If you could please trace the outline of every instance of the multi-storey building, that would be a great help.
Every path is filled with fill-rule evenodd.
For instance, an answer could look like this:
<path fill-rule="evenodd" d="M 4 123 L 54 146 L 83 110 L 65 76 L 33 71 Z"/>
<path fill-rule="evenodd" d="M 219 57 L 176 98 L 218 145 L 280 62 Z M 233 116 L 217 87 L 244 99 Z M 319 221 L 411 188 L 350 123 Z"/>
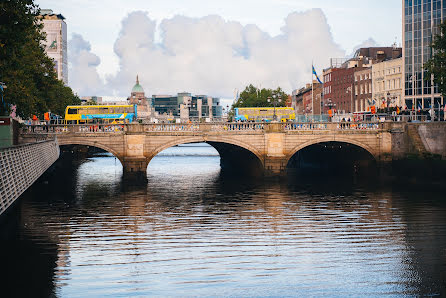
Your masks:
<path fill-rule="evenodd" d="M 354 75 L 355 71 L 361 70 L 364 68 L 331 68 L 324 70 L 324 96 L 323 103 L 325 113 L 329 109 L 335 109 L 339 112 L 343 112 L 348 113 L 352 112 L 354 108 L 354 96 L 353 92 L 354 86 Z"/>
<path fill-rule="evenodd" d="M 417 108 L 429 109 L 433 102 L 436 109 L 440 104 L 444 104 L 444 99 L 442 98 L 437 85 L 433 84 L 432 78 L 428 77 L 423 65 L 431 58 L 432 51 L 431 46 L 433 36 L 440 33 L 438 26 L 439 26 L 446 16 L 446 0 L 402 0 L 403 14 L 403 35 L 404 83 L 404 94 L 405 104 L 408 109 Z"/>
<path fill-rule="evenodd" d="M 403 60 L 400 56 L 400 58 L 388 60 L 372 65 L 372 77 L 373 95 L 372 93 L 373 102 L 379 107 L 405 107 L 405 103 L 403 99 L 403 72 L 402 74 L 403 66 Z"/>
<path fill-rule="evenodd" d="M 371 68 L 373 64 L 401 56 L 402 48 L 390 47 L 374 47 L 370 48 L 361 48 L 357 50 L 353 58 L 342 61 L 338 59 L 331 59 L 331 64 L 330 68 L 324 70 L 323 76 L 324 82 L 324 88 L 323 105 L 325 114 L 330 109 L 335 109 L 339 112 L 349 113 L 357 111 L 367 110 L 370 105 L 369 101 L 372 96 L 371 77 Z M 359 75 L 359 80 L 354 79 Z"/>
<path fill-rule="evenodd" d="M 202 118 L 223 118 L 223 108 L 220 104 L 220 99 L 207 96 L 208 95 L 198 95 L 194 96 L 190 93 L 178 93 L 177 96 L 165 95 L 152 95 L 152 103 L 153 107 L 158 114 L 169 114 L 176 118 L 195 120 L 198 120 Z"/>
<path fill-rule="evenodd" d="M 67 26 L 65 22 L 65 18 L 60 14 L 54 14 L 52 10 L 48 9 L 42 9 L 41 13 L 38 17 L 43 24 L 43 30 L 46 34 L 46 40 L 44 44 L 46 52 L 49 57 L 53 59 L 55 66 L 55 70 L 57 74 L 59 80 L 62 80 L 66 84 L 68 84 L 68 77 L 67 44 Z"/>
<path fill-rule="evenodd" d="M 321 84 L 314 80 L 313 85 L 309 84 L 302 88 L 297 90 L 293 90 L 291 98 L 292 105 L 297 115 L 313 115 L 313 106 L 314 108 L 314 115 L 320 115 L 321 113 L 322 84 Z"/>
<path fill-rule="evenodd" d="M 365 111 L 370 110 L 370 106 L 372 105 L 372 68 L 369 67 L 361 70 L 355 71 L 354 76 L 354 104 L 353 108 L 354 112 Z"/>

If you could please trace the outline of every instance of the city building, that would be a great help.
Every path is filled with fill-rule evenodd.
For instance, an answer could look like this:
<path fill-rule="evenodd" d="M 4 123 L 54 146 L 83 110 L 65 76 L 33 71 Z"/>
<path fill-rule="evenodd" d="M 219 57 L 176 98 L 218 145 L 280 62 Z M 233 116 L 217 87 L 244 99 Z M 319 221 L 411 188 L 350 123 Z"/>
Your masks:
<path fill-rule="evenodd" d="M 82 96 L 84 97 L 80 97 L 81 103 L 81 105 L 89 105 L 87 104 L 101 105 L 103 103 L 102 98 L 103 97 L 93 96 Z"/>
<path fill-rule="evenodd" d="M 152 95 L 152 104 L 155 111 L 160 115 L 166 114 L 172 116 L 172 118 L 179 118 L 183 121 L 189 121 L 187 120 L 198 121 L 201 119 L 209 119 L 209 121 L 215 118 L 220 120 L 223 116 L 223 108 L 220 104 L 220 99 L 207 96 L 208 95 L 192 95 L 191 93 L 183 92 L 184 93 L 179 93 L 175 96 L 167 95 Z"/>
<path fill-rule="evenodd" d="M 66 86 L 68 83 L 68 71 L 67 48 L 67 27 L 64 16 L 60 14 L 54 14 L 52 10 L 48 9 L 42 9 L 38 18 L 43 24 L 43 30 L 46 34 L 46 40 L 44 43 L 45 50 L 48 56 L 53 59 L 58 79 L 63 81 Z"/>
<path fill-rule="evenodd" d="M 373 98 L 372 87 L 372 69 L 373 68 L 369 67 L 361 70 L 355 71 L 354 76 L 354 96 L 353 111 L 356 112 L 365 111 L 369 111 L 370 107 L 373 103 L 372 98 Z"/>
<path fill-rule="evenodd" d="M 359 71 L 363 69 L 355 67 L 353 68 L 331 68 L 325 70 L 323 75 L 324 79 L 324 92 L 323 105 L 325 113 L 330 109 L 335 109 L 341 113 L 349 113 L 353 111 L 354 105 L 354 95 L 352 91 L 354 88 L 354 75 L 355 71 Z"/>
<path fill-rule="evenodd" d="M 136 83 L 132 89 L 130 97 L 127 100 L 129 104 L 133 104 L 137 105 L 137 115 L 139 119 L 143 119 L 150 118 L 152 113 L 151 104 L 147 98 L 145 97 L 145 93 L 143 88 L 140 84 L 138 74 L 136 78 Z"/>
<path fill-rule="evenodd" d="M 372 78 L 373 94 L 372 96 L 373 100 L 379 108 L 386 107 L 405 107 L 405 103 L 403 99 L 403 60 L 400 56 L 400 58 L 388 60 L 372 65 Z"/>
<path fill-rule="evenodd" d="M 444 104 L 444 100 L 439 92 L 438 86 L 433 83 L 432 79 L 426 76 L 423 66 L 431 57 L 432 52 L 431 45 L 433 36 L 440 33 L 438 26 L 439 26 L 446 16 L 446 1 L 434 0 L 425 1 L 417 0 L 402 0 L 403 14 L 403 53 L 404 65 L 403 69 L 404 77 L 404 96 L 405 104 L 408 109 L 417 108 L 429 109 L 434 102 L 435 109 Z"/>
<path fill-rule="evenodd" d="M 291 105 L 294 109 L 297 115 L 313 115 L 313 106 L 314 108 L 314 115 L 320 115 L 321 113 L 322 84 L 321 84 L 314 80 L 313 85 L 307 83 L 306 86 L 300 89 L 292 91 L 291 100 L 292 104 Z"/>
<path fill-rule="evenodd" d="M 371 72 L 370 68 L 375 64 L 390 59 L 397 58 L 401 56 L 402 49 L 395 47 L 373 47 L 369 48 L 361 48 L 357 50 L 352 58 L 348 59 L 340 59 L 332 58 L 330 67 L 324 70 L 323 75 L 324 86 L 322 104 L 325 113 L 330 109 L 335 109 L 341 113 L 348 113 L 363 110 L 370 106 L 368 101 L 372 96 L 372 91 L 370 87 L 371 83 Z M 362 76 L 363 80 L 355 81 L 356 76 Z M 361 86 L 364 89 L 361 95 Z M 367 77 L 366 81 L 363 77 Z M 358 91 L 356 94 L 356 88 Z"/>

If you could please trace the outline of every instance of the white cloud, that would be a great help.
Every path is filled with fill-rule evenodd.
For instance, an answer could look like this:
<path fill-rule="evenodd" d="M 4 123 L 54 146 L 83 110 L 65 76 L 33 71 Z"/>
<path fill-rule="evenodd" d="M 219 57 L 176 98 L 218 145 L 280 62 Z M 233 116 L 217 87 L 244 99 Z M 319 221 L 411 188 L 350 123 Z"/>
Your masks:
<path fill-rule="evenodd" d="M 98 95 L 104 92 L 104 84 L 98 75 L 97 68 L 100 63 L 100 58 L 91 52 L 91 47 L 89 43 L 83 39 L 81 35 L 74 33 L 68 43 L 69 67 L 68 77 L 69 81 L 69 85 L 73 90 L 76 93 L 80 96 Z"/>
<path fill-rule="evenodd" d="M 79 95 L 128 96 L 138 73 L 147 96 L 154 94 L 173 94 L 184 91 L 227 98 L 231 98 L 235 88 L 241 90 L 250 83 L 267 88 L 282 87 L 287 93 L 311 81 L 311 62 L 313 61 L 318 72 L 328 64 L 330 57 L 345 57 L 345 51 L 333 41 L 331 31 L 324 14 L 319 8 L 303 12 L 295 12 L 288 15 L 279 35 L 272 36 L 255 25 L 243 25 L 239 22 L 225 21 L 221 16 L 213 15 L 198 18 L 178 16 L 162 20 L 159 25 L 144 12 L 140 11 L 130 13 L 122 22 L 121 32 L 114 45 L 114 51 L 118 58 L 119 66 L 117 73 L 107 76 L 105 87 L 98 73 L 99 57 L 92 53 L 90 45 L 79 34 L 74 34 L 69 43 L 69 56 L 70 64 L 69 77 L 70 85 Z"/>
<path fill-rule="evenodd" d="M 380 46 L 374 39 L 370 37 L 370 38 L 364 41 L 358 45 L 354 47 L 352 53 L 347 57 L 353 57 L 357 50 L 361 48 L 374 47 L 380 47 Z"/>
<path fill-rule="evenodd" d="M 264 87 L 273 88 L 279 86 L 288 92 L 301 86 L 311 80 L 311 60 L 320 69 L 327 64 L 330 57 L 342 57 L 346 54 L 333 40 L 325 15 L 319 8 L 304 12 L 289 14 L 279 35 L 271 36 L 255 25 L 242 25 L 238 22 L 225 21 L 222 17 L 214 15 L 198 18 L 179 16 L 163 20 L 160 24 L 161 41 L 157 44 L 154 39 L 156 27 L 156 22 L 150 19 L 145 12 L 132 12 L 123 20 L 120 34 L 114 45 L 115 52 L 119 59 L 119 70 L 116 75 L 108 77 L 108 89 L 122 96 L 129 94 L 137 73 L 140 80 L 148 95 L 163 93 L 168 94 L 184 91 L 223 97 L 231 97 L 235 88 L 242 89 L 249 83 Z"/>

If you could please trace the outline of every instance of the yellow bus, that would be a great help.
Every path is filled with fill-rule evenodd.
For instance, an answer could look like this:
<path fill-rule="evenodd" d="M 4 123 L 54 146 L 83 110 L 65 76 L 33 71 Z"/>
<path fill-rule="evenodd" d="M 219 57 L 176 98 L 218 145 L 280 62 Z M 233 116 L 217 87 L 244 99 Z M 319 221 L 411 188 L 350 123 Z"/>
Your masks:
<path fill-rule="evenodd" d="M 113 124 L 120 123 L 130 123 L 136 119 L 137 115 L 136 105 L 81 105 L 79 106 L 67 106 L 65 112 L 65 122 L 73 124 L 101 123 L 108 123 Z"/>
<path fill-rule="evenodd" d="M 278 121 L 285 122 L 289 120 L 293 120 L 296 118 L 294 109 L 290 107 L 248 107 L 246 108 L 235 108 L 235 118 L 234 116 L 235 121 L 255 121 L 257 122 L 264 121 L 268 122 L 273 120 L 274 114 L 274 110 Z"/>

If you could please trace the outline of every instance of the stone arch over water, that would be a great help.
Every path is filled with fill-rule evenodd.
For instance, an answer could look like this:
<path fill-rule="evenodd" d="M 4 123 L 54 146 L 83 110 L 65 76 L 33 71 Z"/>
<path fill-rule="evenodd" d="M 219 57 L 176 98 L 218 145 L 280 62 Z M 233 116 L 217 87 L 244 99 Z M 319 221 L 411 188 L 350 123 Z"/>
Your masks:
<path fill-rule="evenodd" d="M 205 143 L 213 147 L 220 155 L 220 166 L 226 170 L 235 170 L 243 172 L 248 172 L 254 174 L 263 173 L 264 160 L 261 154 L 254 148 L 250 145 L 234 139 L 229 139 L 213 137 L 192 137 L 188 138 L 184 138 L 167 143 L 160 146 L 153 150 L 151 159 L 164 150 L 179 145 L 195 143 Z"/>

